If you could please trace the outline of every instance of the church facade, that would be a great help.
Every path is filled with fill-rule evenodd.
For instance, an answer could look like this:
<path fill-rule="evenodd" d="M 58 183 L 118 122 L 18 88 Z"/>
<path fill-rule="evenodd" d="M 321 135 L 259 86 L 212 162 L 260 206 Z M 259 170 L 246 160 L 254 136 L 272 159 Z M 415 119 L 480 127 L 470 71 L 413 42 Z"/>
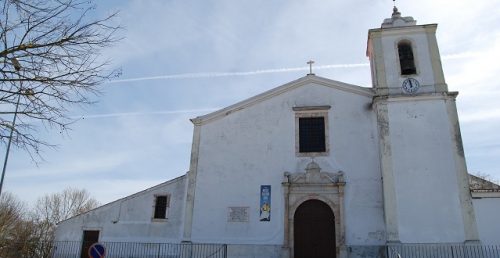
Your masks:
<path fill-rule="evenodd" d="M 62 222 L 56 231 L 56 241 L 80 241 L 91 238 L 103 242 L 219 243 L 228 245 L 228 257 L 357 257 L 356 252 L 366 247 L 404 244 L 500 244 L 500 229 L 494 215 L 500 213 L 500 190 L 493 184 L 471 191 L 461 138 L 455 100 L 458 93 L 449 91 L 443 74 L 436 36 L 437 24 L 418 25 L 411 17 L 402 17 L 395 7 L 391 18 L 385 20 L 380 28 L 370 30 L 368 34 L 367 55 L 370 61 L 373 87 L 369 88 L 343 83 L 311 74 L 226 108 L 191 120 L 194 125 L 190 169 L 185 175 Z"/>

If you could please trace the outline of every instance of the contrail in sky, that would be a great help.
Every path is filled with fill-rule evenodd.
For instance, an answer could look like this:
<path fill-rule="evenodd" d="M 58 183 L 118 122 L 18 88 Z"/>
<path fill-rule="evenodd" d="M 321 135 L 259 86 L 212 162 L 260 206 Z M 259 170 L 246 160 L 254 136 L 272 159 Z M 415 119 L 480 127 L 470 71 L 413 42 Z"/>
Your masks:
<path fill-rule="evenodd" d="M 235 76 L 242 76 L 260 74 L 299 71 L 308 71 L 310 67 L 297 67 L 295 68 L 290 68 L 272 69 L 241 72 L 231 72 L 209 73 L 189 73 L 172 75 L 168 75 L 148 77 L 142 77 L 111 81 L 107 83 L 129 82 L 149 80 L 170 79 L 199 78 Z M 200 113 L 211 112 L 220 109 L 218 106 L 214 108 L 191 109 L 181 110 L 168 110 L 148 112 L 126 112 L 116 113 L 96 114 L 77 116 L 72 116 L 73 119 L 94 119 L 114 117 L 140 116 L 145 115 L 161 115 L 172 114 L 195 113 Z M 350 68 L 365 67 L 370 65 L 367 63 L 362 63 L 358 64 L 345 64 L 327 65 L 315 66 L 314 70 L 325 69 Z M 469 52 L 457 54 L 446 55 L 441 58 L 444 60 L 466 58 L 479 55 L 477 53 Z M 472 120 L 475 118 L 468 118 Z"/>
<path fill-rule="evenodd" d="M 274 73 L 278 73 L 300 71 L 305 71 L 309 70 L 309 67 L 297 67 L 293 68 L 285 68 L 271 69 L 251 71 L 241 72 L 213 72 L 191 73 L 176 74 L 170 75 L 165 75 L 146 77 L 131 78 L 127 79 L 115 80 L 110 81 L 107 83 L 114 83 L 129 82 L 150 80 L 171 79 L 181 79 L 204 78 L 219 77 L 240 76 L 244 76 L 261 74 Z M 365 67 L 370 65 L 367 63 L 363 63 L 359 64 L 348 64 L 330 65 L 314 66 L 314 70 L 322 69 L 345 68 Z"/>
<path fill-rule="evenodd" d="M 121 117 L 135 116 L 152 115 L 158 115 L 173 114 L 194 113 L 198 113 L 211 112 L 220 109 L 220 108 L 216 107 L 218 108 L 207 108 L 199 109 L 177 110 L 165 110 L 161 111 L 143 112 L 127 112 L 115 113 L 97 114 L 74 116 L 70 117 L 73 119 L 93 119 L 98 118 Z"/>
<path fill-rule="evenodd" d="M 300 71 L 309 71 L 308 65 L 303 67 L 280 68 L 274 69 L 268 69 L 251 71 L 235 72 L 212 72 L 190 73 L 177 74 L 142 77 L 124 79 L 114 80 L 107 82 L 108 84 L 116 83 L 133 82 L 138 81 L 157 80 L 180 79 L 208 78 L 222 77 L 239 76 L 245 76 L 262 74 L 277 73 L 291 72 Z M 370 63 L 360 63 L 356 64 L 339 64 L 323 65 L 313 66 L 314 70 L 331 69 L 338 69 L 353 68 L 368 67 Z M 470 52 L 463 53 L 441 56 L 443 60 L 466 58 L 478 55 L 478 53 Z"/>

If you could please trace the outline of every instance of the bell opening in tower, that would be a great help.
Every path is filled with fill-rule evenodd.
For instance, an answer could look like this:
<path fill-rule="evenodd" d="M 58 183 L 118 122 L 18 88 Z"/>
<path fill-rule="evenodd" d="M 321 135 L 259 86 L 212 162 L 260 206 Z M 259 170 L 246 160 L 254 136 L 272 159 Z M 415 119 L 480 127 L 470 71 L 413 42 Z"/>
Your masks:
<path fill-rule="evenodd" d="M 401 72 L 402 75 L 409 75 L 416 74 L 416 67 L 415 65 L 413 52 L 411 43 L 407 41 L 402 41 L 398 43 L 398 49 L 399 57 Z"/>

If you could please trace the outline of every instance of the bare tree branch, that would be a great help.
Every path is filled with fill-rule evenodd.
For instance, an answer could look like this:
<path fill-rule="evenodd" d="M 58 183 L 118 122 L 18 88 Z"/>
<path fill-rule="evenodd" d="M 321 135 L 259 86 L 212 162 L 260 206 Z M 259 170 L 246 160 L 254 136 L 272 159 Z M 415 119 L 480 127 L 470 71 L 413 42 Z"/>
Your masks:
<path fill-rule="evenodd" d="M 66 188 L 62 192 L 46 195 L 38 199 L 34 211 L 38 219 L 47 221 L 55 226 L 59 222 L 95 208 L 99 205 L 98 201 L 91 197 L 88 191 L 81 189 Z"/>
<path fill-rule="evenodd" d="M 49 194 L 39 198 L 32 212 L 28 212 L 23 202 L 19 201 L 15 196 L 9 193 L 3 193 L 0 197 L 0 257 L 5 258 L 32 257 L 51 257 L 53 247 L 52 243 L 57 222 L 79 214 L 85 212 L 98 206 L 98 202 L 90 196 L 86 190 L 81 190 L 68 188 L 59 193 Z"/>
<path fill-rule="evenodd" d="M 74 121 L 67 115 L 69 107 L 73 105 L 86 105 L 94 103 L 91 98 L 99 93 L 98 85 L 119 74 L 119 70 L 109 70 L 109 63 L 101 57 L 105 48 L 118 41 L 117 31 L 121 28 L 112 21 L 118 13 L 113 13 L 101 19 L 92 17 L 92 12 L 95 8 L 91 1 L 77 0 L 2 0 L 0 21 L 0 51 L 0 142 L 5 143 L 8 139 L 10 130 L 14 128 L 13 145 L 28 152 L 34 159 L 38 157 L 41 146 L 54 146 L 38 137 L 37 132 L 40 126 L 55 128 L 65 132 Z M 19 105 L 18 122 L 13 128 L 11 120 L 16 106 Z M 28 88 L 31 94 L 25 94 Z"/>

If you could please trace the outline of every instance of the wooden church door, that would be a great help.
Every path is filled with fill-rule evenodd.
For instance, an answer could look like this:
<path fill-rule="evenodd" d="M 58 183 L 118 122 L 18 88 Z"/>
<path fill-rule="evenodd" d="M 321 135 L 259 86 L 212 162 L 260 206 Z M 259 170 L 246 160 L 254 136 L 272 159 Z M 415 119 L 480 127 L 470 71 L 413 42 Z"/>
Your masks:
<path fill-rule="evenodd" d="M 81 258 L 85 258 L 89 257 L 89 249 L 92 245 L 93 244 L 98 242 L 99 240 L 99 231 L 97 230 L 84 230 L 83 234 L 83 238 L 81 250 L 81 254 L 80 256 Z"/>
<path fill-rule="evenodd" d="M 308 200 L 301 204 L 297 209 L 294 216 L 294 258 L 336 258 L 335 226 L 335 220 L 333 212 L 327 204 L 318 200 Z"/>

